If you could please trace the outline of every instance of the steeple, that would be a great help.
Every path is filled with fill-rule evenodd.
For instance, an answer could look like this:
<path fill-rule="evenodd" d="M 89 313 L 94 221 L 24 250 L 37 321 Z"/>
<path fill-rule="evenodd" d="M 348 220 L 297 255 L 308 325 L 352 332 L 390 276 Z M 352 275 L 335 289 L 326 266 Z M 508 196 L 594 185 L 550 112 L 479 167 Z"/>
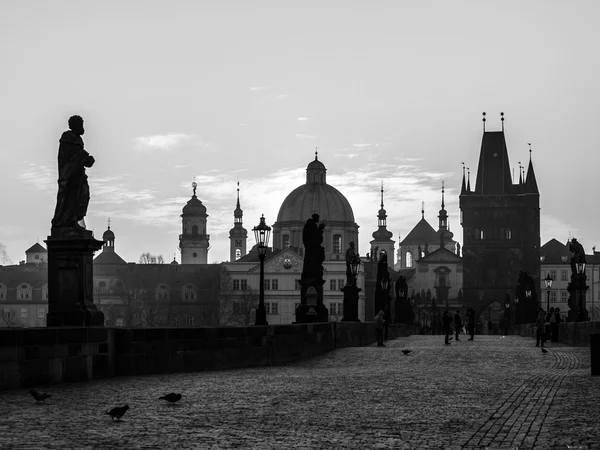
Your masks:
<path fill-rule="evenodd" d="M 462 180 L 461 191 L 461 195 L 465 193 L 466 192 L 466 188 L 465 171 L 465 164 L 466 163 L 462 162 Z"/>
<path fill-rule="evenodd" d="M 194 180 L 192 184 L 193 194 L 191 198 L 183 208 L 181 216 L 182 220 L 182 234 L 179 235 L 179 247 L 181 250 L 181 264 L 207 264 L 208 260 L 208 253 L 210 236 L 207 232 L 207 209 L 198 198 L 196 194 L 197 184 Z"/>
<path fill-rule="evenodd" d="M 234 226 L 230 231 L 230 262 L 238 261 L 237 260 L 246 254 L 247 230 L 242 226 L 243 212 L 240 205 L 240 195 L 239 180 L 237 183 L 237 198 L 236 207 L 234 211 Z"/>
<path fill-rule="evenodd" d="M 107 230 L 103 233 L 102 240 L 104 241 L 103 248 L 103 252 L 105 251 L 114 252 L 115 250 L 114 246 L 115 236 L 114 232 L 110 229 L 110 218 L 108 218 L 107 221 Z"/>
<path fill-rule="evenodd" d="M 452 242 L 453 234 L 449 229 L 448 217 L 447 212 L 445 209 L 445 195 L 444 182 L 442 182 L 442 195 L 441 208 L 438 215 L 439 223 L 438 234 L 440 238 L 440 246 L 445 248 L 445 243 L 449 243 Z"/>
<path fill-rule="evenodd" d="M 378 228 L 372 235 L 374 239 L 370 243 L 372 249 L 379 246 L 379 250 L 385 251 L 388 256 L 388 263 L 393 265 L 394 251 L 394 241 L 390 239 L 393 235 L 393 233 L 387 230 L 386 220 L 387 216 L 386 210 L 384 208 L 384 197 L 383 181 L 381 184 L 381 202 L 380 209 L 378 213 Z"/>
<path fill-rule="evenodd" d="M 529 149 L 530 157 L 525 184 L 525 193 L 539 194 L 539 191 L 534 171 L 532 163 L 531 152 L 532 152 L 531 148 L 531 144 L 529 142 Z"/>
<path fill-rule="evenodd" d="M 326 184 L 326 168 L 323 163 L 318 160 L 318 151 L 316 148 L 315 153 L 315 160 L 308 164 L 306 171 L 307 173 L 306 180 L 306 184 L 315 183 L 319 183 Z"/>
<path fill-rule="evenodd" d="M 467 168 L 467 192 L 471 192 L 470 181 L 470 168 Z"/>

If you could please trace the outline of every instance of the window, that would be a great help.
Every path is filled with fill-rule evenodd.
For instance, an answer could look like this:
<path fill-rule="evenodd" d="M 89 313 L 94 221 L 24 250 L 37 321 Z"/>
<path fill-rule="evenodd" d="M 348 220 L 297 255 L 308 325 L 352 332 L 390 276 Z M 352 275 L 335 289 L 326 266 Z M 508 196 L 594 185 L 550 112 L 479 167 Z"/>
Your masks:
<path fill-rule="evenodd" d="M 284 234 L 283 236 L 282 234 L 282 245 L 283 249 L 289 248 L 290 246 L 290 237 L 288 234 Z"/>
<path fill-rule="evenodd" d="M 32 289 L 30 285 L 28 284 L 21 284 L 17 289 L 17 299 L 22 300 L 28 300 L 32 299 Z"/>
<path fill-rule="evenodd" d="M 341 290 L 345 285 L 345 279 L 338 279 L 338 289 Z"/>
<path fill-rule="evenodd" d="M 557 300 L 557 292 L 555 291 L 550 291 L 550 301 L 551 303 L 555 303 Z"/>
<path fill-rule="evenodd" d="M 39 260 L 40 258 L 39 259 L 39 254 L 35 254 L 34 259 Z"/>
<path fill-rule="evenodd" d="M 238 279 L 234 279 L 233 282 L 233 290 L 240 290 L 240 280 Z"/>
<path fill-rule="evenodd" d="M 295 280 L 295 290 L 301 290 L 301 286 L 300 281 L 302 280 L 296 279 Z"/>
<path fill-rule="evenodd" d="M 278 313 L 278 303 L 276 302 L 267 302 L 266 304 L 265 302 L 266 313 L 272 315 L 277 315 Z"/>
<path fill-rule="evenodd" d="M 510 228 L 506 228 L 508 229 L 505 229 L 505 239 L 509 240 L 512 239 L 512 232 Z M 483 240 L 483 237 L 482 238 Z"/>
<path fill-rule="evenodd" d="M 155 298 L 158 300 L 168 300 L 170 297 L 169 288 L 166 284 L 161 284 L 157 286 Z"/>
<path fill-rule="evenodd" d="M 191 327 L 194 326 L 194 316 L 189 314 L 185 316 L 185 324 L 187 327 Z"/>
<path fill-rule="evenodd" d="M 566 270 L 561 270 L 561 281 L 568 281 L 568 271 Z"/>
<path fill-rule="evenodd" d="M 240 259 L 242 255 L 241 249 L 237 248 L 235 251 L 235 259 L 236 261 Z"/>
<path fill-rule="evenodd" d="M 21 320 L 22 319 L 26 319 L 27 317 L 28 309 L 26 308 L 21 308 L 20 313 Z"/>
<path fill-rule="evenodd" d="M 340 234 L 337 234 L 333 235 L 333 253 L 336 254 L 341 254 L 342 252 L 342 237 Z"/>
<path fill-rule="evenodd" d="M 38 307 L 37 312 L 37 318 L 40 319 L 44 319 L 46 317 L 45 312 L 45 308 L 43 307 Z"/>
<path fill-rule="evenodd" d="M 7 287 L 3 284 L 0 283 L 0 300 L 6 300 L 7 298 Z"/>
<path fill-rule="evenodd" d="M 193 284 L 189 284 L 184 287 L 183 294 L 184 300 L 195 300 L 197 299 L 196 292 L 195 288 Z"/>
<path fill-rule="evenodd" d="M 246 290 L 247 288 L 247 279 L 241 279 L 240 282 L 240 286 L 241 290 Z"/>
<path fill-rule="evenodd" d="M 413 257 L 411 252 L 409 251 L 407 251 L 405 256 L 406 264 L 406 268 L 412 268 L 413 266 Z"/>
<path fill-rule="evenodd" d="M 556 274 L 556 270 L 551 270 L 550 269 L 549 274 L 553 280 L 556 280 L 557 279 Z"/>
<path fill-rule="evenodd" d="M 264 279 L 264 290 L 271 290 L 271 280 L 269 279 Z"/>
<path fill-rule="evenodd" d="M 561 297 L 560 302 L 563 303 L 567 303 L 568 301 L 568 291 L 563 291 L 565 290 L 561 291 Z"/>
<path fill-rule="evenodd" d="M 45 283 L 42 287 L 42 300 L 47 301 L 48 301 L 48 285 L 46 284 Z"/>
<path fill-rule="evenodd" d="M 336 291 L 336 280 L 330 280 L 330 290 L 334 291 L 335 289 Z"/>
<path fill-rule="evenodd" d="M 278 290 L 278 279 L 272 279 L 272 290 Z"/>
<path fill-rule="evenodd" d="M 124 325 L 124 319 L 119 317 L 119 318 L 116 319 L 116 326 L 119 327 L 123 327 Z"/>

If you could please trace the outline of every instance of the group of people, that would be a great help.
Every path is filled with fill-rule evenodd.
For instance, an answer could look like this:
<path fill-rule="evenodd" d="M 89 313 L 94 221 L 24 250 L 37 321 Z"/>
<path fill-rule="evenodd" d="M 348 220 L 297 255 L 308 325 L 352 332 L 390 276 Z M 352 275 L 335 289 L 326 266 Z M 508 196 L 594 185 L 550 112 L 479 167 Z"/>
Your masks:
<path fill-rule="evenodd" d="M 459 334 L 463 327 L 463 320 L 458 309 L 452 318 L 449 311 L 445 310 L 442 317 L 443 330 L 445 337 L 445 345 L 450 345 L 450 336 L 452 333 L 452 324 L 454 327 L 455 341 L 460 341 Z M 475 311 L 470 305 L 466 312 L 466 330 L 470 336 L 467 340 L 474 340 L 475 328 Z"/>
<path fill-rule="evenodd" d="M 538 314 L 536 320 L 536 347 L 543 347 L 546 340 L 550 340 L 550 342 L 559 342 L 559 325 L 562 321 L 560 313 L 560 308 L 555 308 L 551 307 L 547 313 L 540 307 L 538 310 Z"/>

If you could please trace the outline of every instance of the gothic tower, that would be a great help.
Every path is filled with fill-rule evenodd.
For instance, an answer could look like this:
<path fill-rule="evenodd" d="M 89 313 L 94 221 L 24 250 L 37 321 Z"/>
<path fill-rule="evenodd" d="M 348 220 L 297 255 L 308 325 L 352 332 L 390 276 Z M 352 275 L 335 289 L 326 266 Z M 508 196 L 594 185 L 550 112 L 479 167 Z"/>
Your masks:
<path fill-rule="evenodd" d="M 454 254 L 456 251 L 456 243 L 453 239 L 454 234 L 449 230 L 448 215 L 445 209 L 444 184 L 442 181 L 442 197 L 441 208 L 439 212 L 438 219 L 439 220 L 438 231 L 439 241 L 440 247 L 444 247 L 453 252 Z"/>
<path fill-rule="evenodd" d="M 230 262 L 234 262 L 246 254 L 247 230 L 242 226 L 243 212 L 240 206 L 239 193 L 239 183 L 238 181 L 237 194 L 237 201 L 236 208 L 234 211 L 234 227 L 229 231 L 230 245 Z"/>
<path fill-rule="evenodd" d="M 197 183 L 192 182 L 193 194 L 191 198 L 184 207 L 181 214 L 182 220 L 182 233 L 179 237 L 179 247 L 181 251 L 181 264 L 207 264 L 209 243 L 210 236 L 206 234 L 207 228 L 207 219 L 206 208 L 196 196 Z"/>
<path fill-rule="evenodd" d="M 382 182 L 381 191 L 381 208 L 378 213 L 378 228 L 372 235 L 374 239 L 370 241 L 371 247 L 371 254 L 373 254 L 374 249 L 378 247 L 378 255 L 383 251 L 386 252 L 388 259 L 388 265 L 393 266 L 394 264 L 394 245 L 395 241 L 392 240 L 393 233 L 387 230 L 386 218 L 387 218 L 386 210 L 384 209 L 383 194 L 384 194 L 383 183 Z"/>
<path fill-rule="evenodd" d="M 521 183 L 513 184 L 505 139 L 503 113 L 501 113 L 502 131 L 485 131 L 485 112 L 484 115 L 484 127 L 475 187 L 472 192 L 469 179 L 465 186 L 464 171 L 460 198 L 461 222 L 463 229 L 463 261 L 464 273 L 463 284 L 464 304 L 471 304 L 479 313 L 495 302 L 495 307 L 504 309 L 505 300 L 514 298 L 520 269 L 526 272 L 534 279 L 534 290 L 540 287 L 540 222 L 539 193 L 531 159 L 531 155 L 526 179 Z"/>

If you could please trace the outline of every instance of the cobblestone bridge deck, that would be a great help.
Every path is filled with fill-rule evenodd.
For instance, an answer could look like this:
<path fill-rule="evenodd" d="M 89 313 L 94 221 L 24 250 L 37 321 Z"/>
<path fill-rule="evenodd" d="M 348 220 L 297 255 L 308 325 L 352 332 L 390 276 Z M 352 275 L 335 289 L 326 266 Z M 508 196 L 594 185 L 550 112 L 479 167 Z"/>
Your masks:
<path fill-rule="evenodd" d="M 46 403 L 36 404 L 26 390 L 0 392 L 0 449 L 99 449 L 122 448 L 134 449 L 201 448 L 299 448 L 498 449 L 558 449 L 577 448 L 600 449 L 600 378 L 590 376 L 589 349 L 556 345 L 548 347 L 549 353 L 543 355 L 530 338 L 477 335 L 475 341 L 462 340 L 445 347 L 441 336 L 414 336 L 390 341 L 385 348 L 372 347 L 339 349 L 324 356 L 286 366 L 159 376 L 116 378 L 84 383 L 58 385 L 44 390 L 54 395 Z M 112 407 L 126 403 L 131 407 L 123 420 L 113 422 L 104 412 Z M 165 404 L 157 398 L 171 391 L 183 393 L 183 399 L 176 405 Z M 406 357 L 401 349 L 412 349 Z"/>

